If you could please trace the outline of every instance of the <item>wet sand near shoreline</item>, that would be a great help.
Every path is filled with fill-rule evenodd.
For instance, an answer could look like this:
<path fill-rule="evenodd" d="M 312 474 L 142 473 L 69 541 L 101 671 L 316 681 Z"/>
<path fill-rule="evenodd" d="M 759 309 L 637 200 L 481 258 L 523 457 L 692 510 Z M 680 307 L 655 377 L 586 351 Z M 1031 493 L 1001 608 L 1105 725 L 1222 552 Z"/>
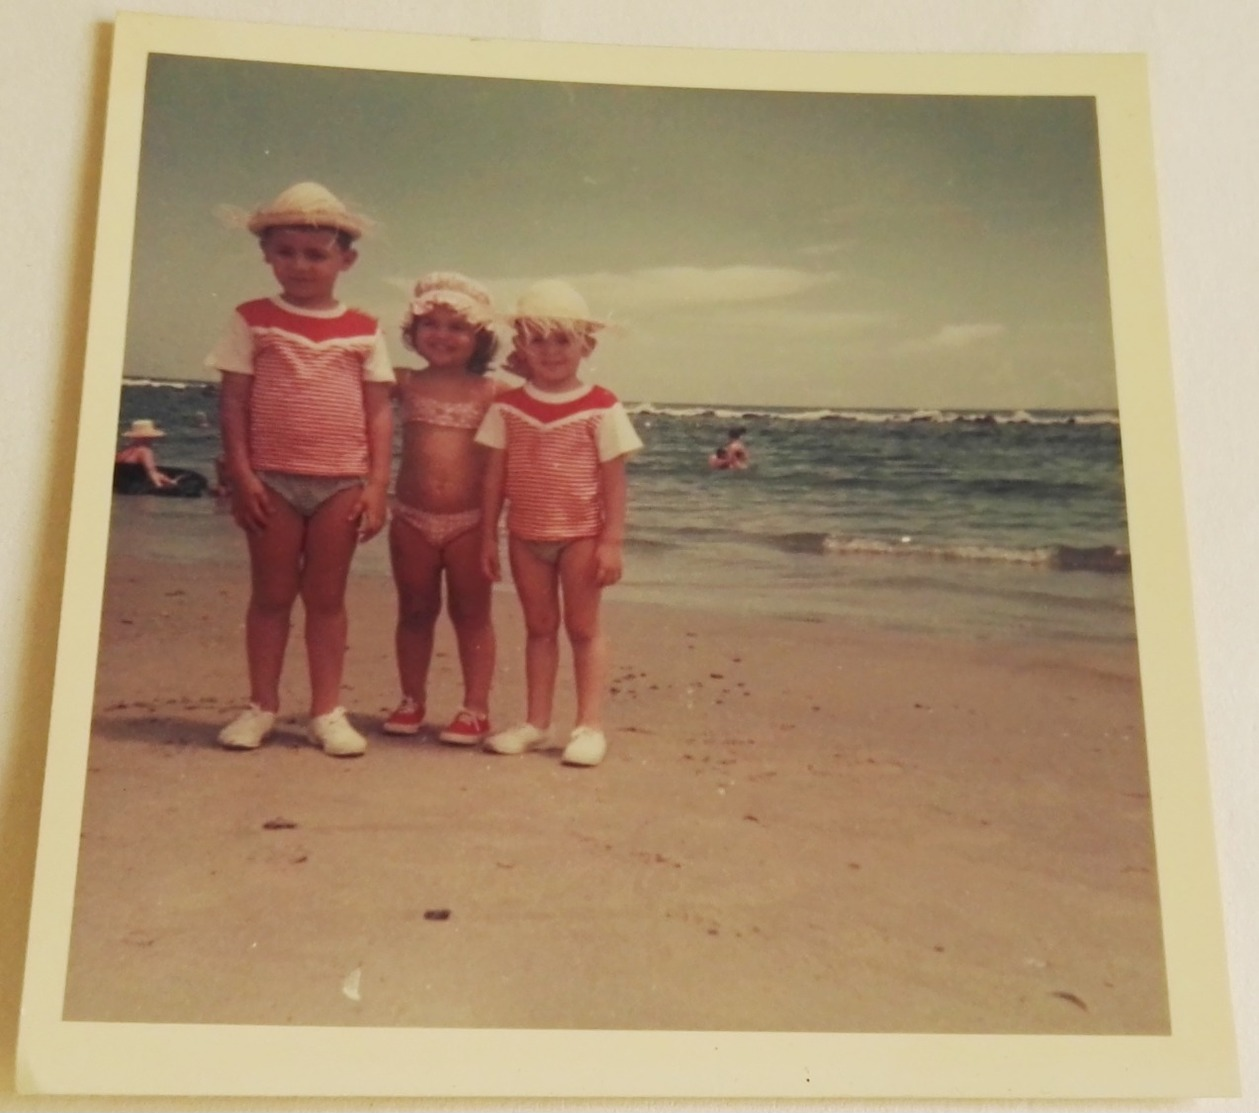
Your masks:
<path fill-rule="evenodd" d="M 174 1023 L 869 1032 L 1146 1034 L 1169 1029 L 1135 648 L 1061 643 L 997 644 L 859 630 L 837 622 L 757 618 L 607 602 L 612 665 L 608 758 L 596 770 L 563 767 L 554 751 L 509 757 L 379 734 L 375 726 L 397 699 L 392 656 L 393 592 L 387 579 L 353 578 L 346 704 L 370 745 L 363 759 L 332 760 L 303 741 L 298 714 L 257 753 L 224 753 L 213 738 L 242 698 L 244 586 L 239 568 L 207 564 L 176 580 L 169 565 L 113 559 L 108 578 L 66 1001 L 66 1019 Z M 501 656 L 492 712 L 501 726 L 515 721 L 523 706 L 521 628 L 514 597 L 495 597 Z M 434 730 L 458 708 L 457 661 L 444 624 L 429 697 Z M 285 712 L 300 712 L 306 691 L 299 624 L 289 648 Z M 572 725 L 565 655 L 557 727 Z"/>

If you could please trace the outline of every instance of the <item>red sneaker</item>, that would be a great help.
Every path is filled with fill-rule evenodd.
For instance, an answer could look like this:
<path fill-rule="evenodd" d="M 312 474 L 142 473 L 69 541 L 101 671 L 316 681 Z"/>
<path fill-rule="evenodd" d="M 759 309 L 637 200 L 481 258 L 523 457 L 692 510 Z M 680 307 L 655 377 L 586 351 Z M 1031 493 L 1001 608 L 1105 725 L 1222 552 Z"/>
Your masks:
<path fill-rule="evenodd" d="M 438 736 L 441 742 L 454 745 L 476 745 L 483 741 L 490 732 L 490 724 L 487 716 L 475 713 L 464 708 L 459 711 L 449 725 Z"/>
<path fill-rule="evenodd" d="M 424 721 L 425 707 L 410 697 L 404 697 L 401 703 L 382 724 L 382 730 L 387 733 L 397 735 L 416 735 L 421 729 Z"/>

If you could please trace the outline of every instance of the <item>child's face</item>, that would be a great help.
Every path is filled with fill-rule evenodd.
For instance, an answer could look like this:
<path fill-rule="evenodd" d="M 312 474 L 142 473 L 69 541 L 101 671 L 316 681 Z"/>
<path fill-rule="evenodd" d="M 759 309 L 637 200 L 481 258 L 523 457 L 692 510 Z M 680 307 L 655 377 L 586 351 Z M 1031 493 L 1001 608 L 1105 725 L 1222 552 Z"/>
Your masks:
<path fill-rule="evenodd" d="M 357 252 L 351 248 L 342 248 L 335 233 L 322 229 L 273 228 L 266 232 L 261 243 L 264 259 L 271 268 L 287 302 L 300 307 L 313 309 L 328 308 L 335 304 L 335 284 L 340 274 L 351 267 L 357 258 Z"/>
<path fill-rule="evenodd" d="M 446 369 L 465 370 L 475 351 L 477 339 L 476 328 L 450 307 L 438 305 L 428 310 L 414 321 L 411 335 L 412 343 L 416 351 L 428 364 L 430 368 L 440 370 Z"/>
<path fill-rule="evenodd" d="M 595 338 L 587 334 L 561 331 L 545 333 L 527 331 L 518 334 L 518 348 L 522 353 L 528 369 L 528 378 L 535 386 L 545 391 L 561 392 L 579 384 L 578 373 L 581 362 L 595 349 Z"/>

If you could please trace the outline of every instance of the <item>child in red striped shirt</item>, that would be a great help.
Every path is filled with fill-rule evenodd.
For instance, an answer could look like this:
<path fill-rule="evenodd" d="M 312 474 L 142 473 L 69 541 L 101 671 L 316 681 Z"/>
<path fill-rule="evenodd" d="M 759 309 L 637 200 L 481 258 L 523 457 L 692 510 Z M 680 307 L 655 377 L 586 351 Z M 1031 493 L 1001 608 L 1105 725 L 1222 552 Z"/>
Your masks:
<path fill-rule="evenodd" d="M 279 706 L 279 685 L 293 604 L 300 595 L 306 612 L 305 637 L 311 694 L 308 735 L 331 756 L 355 756 L 365 752 L 365 739 L 349 722 L 340 700 L 347 631 L 345 596 L 349 567 L 358 542 L 374 536 L 384 526 L 390 465 L 392 365 L 375 318 L 342 305 L 335 297 L 336 281 L 358 258 L 353 245 L 367 225 L 321 185 L 301 182 L 249 217 L 245 227 L 259 238 L 263 256 L 280 286 L 279 296 L 242 303 L 206 363 L 222 373 L 220 420 L 233 517 L 246 534 L 250 556 L 251 592 L 245 621 L 251 704 L 218 734 L 221 746 L 251 751 L 273 730 Z"/>
<path fill-rule="evenodd" d="M 562 619 L 573 653 L 577 724 L 562 751 L 565 764 L 596 766 L 608 750 L 601 718 L 608 654 L 598 617 L 602 590 L 621 579 L 627 491 L 626 462 L 643 445 L 622 405 L 609 390 L 580 382 L 580 365 L 595 349 L 597 333 L 605 324 L 593 318 L 580 294 L 566 283 L 550 280 L 533 285 L 521 298 L 513 319 L 515 359 L 527 376 L 526 385 L 498 396 L 478 431 L 476 440 L 491 449 L 486 474 L 481 557 L 488 577 L 501 579 L 497 524 L 506 501 L 509 560 L 526 627 L 527 721 L 486 739 L 487 749 L 500 754 L 517 754 L 549 744 L 558 659 L 558 631 Z"/>

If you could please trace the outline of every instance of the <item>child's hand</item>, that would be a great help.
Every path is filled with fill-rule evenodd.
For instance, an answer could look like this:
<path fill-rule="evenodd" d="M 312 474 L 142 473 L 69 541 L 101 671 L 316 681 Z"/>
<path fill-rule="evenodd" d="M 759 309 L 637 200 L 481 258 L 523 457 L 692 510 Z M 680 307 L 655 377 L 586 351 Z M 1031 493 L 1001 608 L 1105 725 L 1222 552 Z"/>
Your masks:
<path fill-rule="evenodd" d="M 357 521 L 359 527 L 358 534 L 360 542 L 369 540 L 380 532 L 386 522 L 386 495 L 385 490 L 370 484 L 364 487 L 358 501 L 351 514 L 351 520 Z"/>
<path fill-rule="evenodd" d="M 484 537 L 482 541 L 481 566 L 483 574 L 492 582 L 502 581 L 498 537 Z"/>
<path fill-rule="evenodd" d="M 260 479 L 252 471 L 241 477 L 236 478 L 230 485 L 232 516 L 237 525 L 249 533 L 256 533 L 265 529 L 271 513 L 271 504 L 267 489 Z"/>
<path fill-rule="evenodd" d="M 602 587 L 613 585 L 621 579 L 623 571 L 622 546 L 619 542 L 601 541 L 596 546 L 594 563 L 596 583 Z"/>

